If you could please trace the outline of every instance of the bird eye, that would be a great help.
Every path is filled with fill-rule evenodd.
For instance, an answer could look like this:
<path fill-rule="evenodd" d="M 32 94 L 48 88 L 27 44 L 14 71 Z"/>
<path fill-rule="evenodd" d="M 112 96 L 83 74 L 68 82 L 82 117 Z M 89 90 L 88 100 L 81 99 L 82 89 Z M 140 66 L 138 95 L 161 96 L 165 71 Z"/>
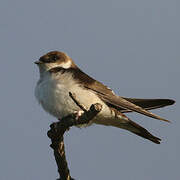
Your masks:
<path fill-rule="evenodd" d="M 56 61 L 59 57 L 57 55 L 53 55 L 51 58 L 52 61 Z"/>

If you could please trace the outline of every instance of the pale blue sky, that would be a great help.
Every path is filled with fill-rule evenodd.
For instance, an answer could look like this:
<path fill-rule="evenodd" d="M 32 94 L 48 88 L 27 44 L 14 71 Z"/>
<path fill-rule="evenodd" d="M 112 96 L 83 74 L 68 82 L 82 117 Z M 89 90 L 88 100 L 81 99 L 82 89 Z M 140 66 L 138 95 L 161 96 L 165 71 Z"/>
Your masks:
<path fill-rule="evenodd" d="M 174 122 L 170 124 L 157 121 L 136 113 L 128 114 L 130 118 L 139 123 L 163 140 L 161 145 L 154 144 L 126 131 L 110 127 L 94 126 L 84 129 L 72 128 L 65 138 L 67 157 L 72 176 L 78 180 L 107 180 L 111 179 L 136 180 L 180 180 L 180 159 L 179 155 L 180 149 L 180 119 L 179 114 L 180 102 L 180 5 L 178 0 L 95 0 L 88 1 L 84 0 L 13 0 L 1 0 L 0 5 L 0 50 L 1 54 L 0 79 L 1 83 L 0 104 L 1 121 L 0 132 L 1 151 L 0 156 L 0 180 L 34 180 L 38 179 L 49 180 L 55 180 L 58 176 L 57 169 L 51 148 L 49 147 L 50 141 L 46 135 L 49 125 L 56 120 L 42 110 L 36 101 L 34 95 L 34 88 L 39 76 L 38 68 L 32 63 L 41 56 L 51 50 L 58 50 L 67 52 L 82 69 L 90 75 L 109 86 L 118 94 L 122 96 L 148 98 L 174 98 L 177 102 L 175 106 L 152 111 Z"/>

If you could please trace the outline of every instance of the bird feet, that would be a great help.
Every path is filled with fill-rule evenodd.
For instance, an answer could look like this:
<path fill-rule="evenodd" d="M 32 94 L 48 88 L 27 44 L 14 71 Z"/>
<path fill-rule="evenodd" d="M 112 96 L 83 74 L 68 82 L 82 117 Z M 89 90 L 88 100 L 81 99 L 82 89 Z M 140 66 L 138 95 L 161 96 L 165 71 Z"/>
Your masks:
<path fill-rule="evenodd" d="M 77 110 L 79 111 L 74 111 L 75 118 L 76 120 L 80 118 L 79 117 L 83 115 L 84 113 L 84 111 L 82 110 Z"/>

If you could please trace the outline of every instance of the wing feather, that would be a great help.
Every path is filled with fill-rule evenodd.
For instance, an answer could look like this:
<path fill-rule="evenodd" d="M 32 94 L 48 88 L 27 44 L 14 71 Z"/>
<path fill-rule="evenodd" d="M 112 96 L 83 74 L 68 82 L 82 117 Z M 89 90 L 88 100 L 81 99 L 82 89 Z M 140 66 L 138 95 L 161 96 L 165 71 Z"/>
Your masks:
<path fill-rule="evenodd" d="M 99 97 L 102 100 L 107 104 L 112 105 L 116 107 L 116 109 L 121 108 L 121 109 L 125 109 L 125 111 L 132 111 L 137 112 L 144 115 L 151 117 L 155 119 L 167 122 L 171 122 L 170 121 L 159 116 L 137 105 L 133 103 L 122 97 L 115 95 L 111 89 L 105 86 L 101 83 L 97 81 L 96 81 L 92 84 L 86 84 L 85 87 L 95 92 Z"/>
<path fill-rule="evenodd" d="M 66 69 L 56 67 L 51 70 L 50 73 L 56 73 L 60 71 L 63 71 L 63 73 L 72 73 L 72 74 L 74 78 L 81 86 L 90 90 L 91 90 L 96 93 L 99 98 L 107 104 L 107 105 L 112 106 L 116 109 L 122 112 L 128 112 L 132 111 L 137 112 L 144 115 L 160 120 L 164 121 L 169 122 L 169 121 L 159 116 L 154 114 L 143 108 L 142 109 L 143 106 L 148 109 L 148 108 L 151 109 L 151 106 L 147 105 L 148 104 L 146 101 L 146 103 L 139 99 L 125 98 L 118 96 L 109 88 L 101 83 L 95 80 L 83 72 L 77 67 Z M 155 105 L 153 108 L 165 106 L 163 105 Z M 168 100 L 172 102 L 169 104 L 173 104 L 175 102 L 172 100 Z M 139 106 L 143 105 L 142 106 L 142 107 Z"/>

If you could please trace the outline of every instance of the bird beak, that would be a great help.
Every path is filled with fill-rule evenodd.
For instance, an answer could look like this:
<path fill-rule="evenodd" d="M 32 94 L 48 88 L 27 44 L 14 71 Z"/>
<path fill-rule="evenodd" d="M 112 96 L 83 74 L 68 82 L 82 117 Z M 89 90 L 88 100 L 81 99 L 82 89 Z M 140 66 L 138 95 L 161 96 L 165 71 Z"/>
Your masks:
<path fill-rule="evenodd" d="M 42 62 L 40 61 L 35 61 L 34 63 L 38 65 L 42 64 Z"/>

